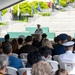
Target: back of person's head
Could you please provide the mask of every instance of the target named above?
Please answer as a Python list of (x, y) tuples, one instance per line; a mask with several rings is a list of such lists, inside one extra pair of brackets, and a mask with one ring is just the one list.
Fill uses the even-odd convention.
[(64, 69), (58, 69), (55, 73), (55, 75), (69, 75), (68, 72)]
[(29, 42), (33, 41), (32, 36), (27, 36), (25, 39), (26, 44), (28, 42)]
[(31, 70), (31, 74), (34, 75), (53, 75), (51, 67), (49, 63), (45, 61), (41, 61), (39, 62), (38, 62), (34, 64), (33, 65)]
[(51, 43), (48, 39), (43, 39), (42, 42), (42, 46), (48, 46), (48, 47), (53, 49), (53, 47)]
[(42, 39), (47, 37), (47, 34), (45, 33), (42, 34)]
[(7, 43), (4, 43), (2, 47), (2, 51), (3, 53), (8, 55), (9, 54), (12, 52), (12, 47), (10, 43), (6, 42)]
[(8, 34), (7, 34), (4, 36), (5, 40), (6, 41), (10, 39), (10, 35)]
[(22, 38), (18, 38), (18, 41), (19, 45), (23, 44), (23, 39)]
[(31, 66), (35, 63), (39, 62), (41, 59), (41, 53), (40, 55), (39, 51), (35, 50), (37, 51), (30, 52), (27, 57), (27, 59)]
[(49, 47), (45, 46), (41, 48), (40, 51), (41, 56), (44, 56), (46, 58), (49, 56), (47, 55), (52, 55), (51, 49)]
[(6, 65), (7, 67), (8, 63), (8, 56), (4, 54), (0, 54), (0, 70), (3, 70)]

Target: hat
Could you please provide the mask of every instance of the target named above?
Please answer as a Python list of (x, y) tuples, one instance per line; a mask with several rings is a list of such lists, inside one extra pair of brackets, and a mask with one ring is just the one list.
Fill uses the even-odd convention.
[(40, 24), (37, 24), (37, 26), (40, 26)]
[(64, 42), (63, 46), (70, 46), (74, 45), (74, 42), (72, 41), (70, 41), (65, 43)]
[(64, 40), (68, 39), (68, 35), (66, 34), (61, 34), (56, 37), (61, 40)]

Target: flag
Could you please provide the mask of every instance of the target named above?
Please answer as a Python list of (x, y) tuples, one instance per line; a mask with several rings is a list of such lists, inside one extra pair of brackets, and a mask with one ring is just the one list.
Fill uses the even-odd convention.
[(20, 11), (19, 4), (18, 5), (18, 9), (17, 16), (21, 15), (20, 14)]
[(34, 14), (34, 6), (32, 6), (32, 14)]
[(37, 11), (40, 12), (41, 11), (39, 1), (38, 4)]

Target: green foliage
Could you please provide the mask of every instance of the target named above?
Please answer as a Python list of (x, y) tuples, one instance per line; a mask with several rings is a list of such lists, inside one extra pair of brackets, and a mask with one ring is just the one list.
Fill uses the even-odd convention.
[(6, 24), (6, 22), (0, 22), (0, 26), (5, 26)]
[(65, 7), (67, 4), (67, 0), (60, 0), (59, 3), (61, 6)]
[(40, 15), (45, 16), (50, 16), (50, 13), (46, 12), (42, 13), (39, 13)]
[(74, 2), (74, 0), (70, 0), (70, 2)]
[(2, 16), (5, 15), (6, 11), (7, 13), (8, 11), (9, 10), (6, 9), (2, 10)]
[[(28, 3), (30, 2), (24, 2), (20, 4), (19, 3), (20, 10), (20, 14), (24, 13), (28, 13), (28, 14), (32, 15), (32, 5), (34, 8), (34, 13), (37, 13), (37, 10), (36, 10), (38, 6), (38, 2), (34, 1), (32, 2)], [(39, 2), (41, 10), (42, 9), (48, 9), (48, 4), (45, 2)], [(14, 9), (13, 12), (14, 15), (17, 15), (18, 9), (18, 4), (14, 6), (13, 9)]]

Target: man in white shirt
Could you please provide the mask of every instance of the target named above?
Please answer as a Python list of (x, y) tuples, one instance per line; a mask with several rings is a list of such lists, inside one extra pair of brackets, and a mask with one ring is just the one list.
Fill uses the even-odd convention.
[(35, 32), (37, 34), (43, 35), (41, 34), (43, 34), (43, 30), (40, 28), (40, 24), (37, 24), (37, 28)]
[(73, 52), (72, 54), (74, 42), (73, 41), (69, 41), (69, 42), (63, 44), (64, 47), (65, 45), (66, 53), (60, 55), (58, 59), (59, 62), (75, 62), (75, 54)]

